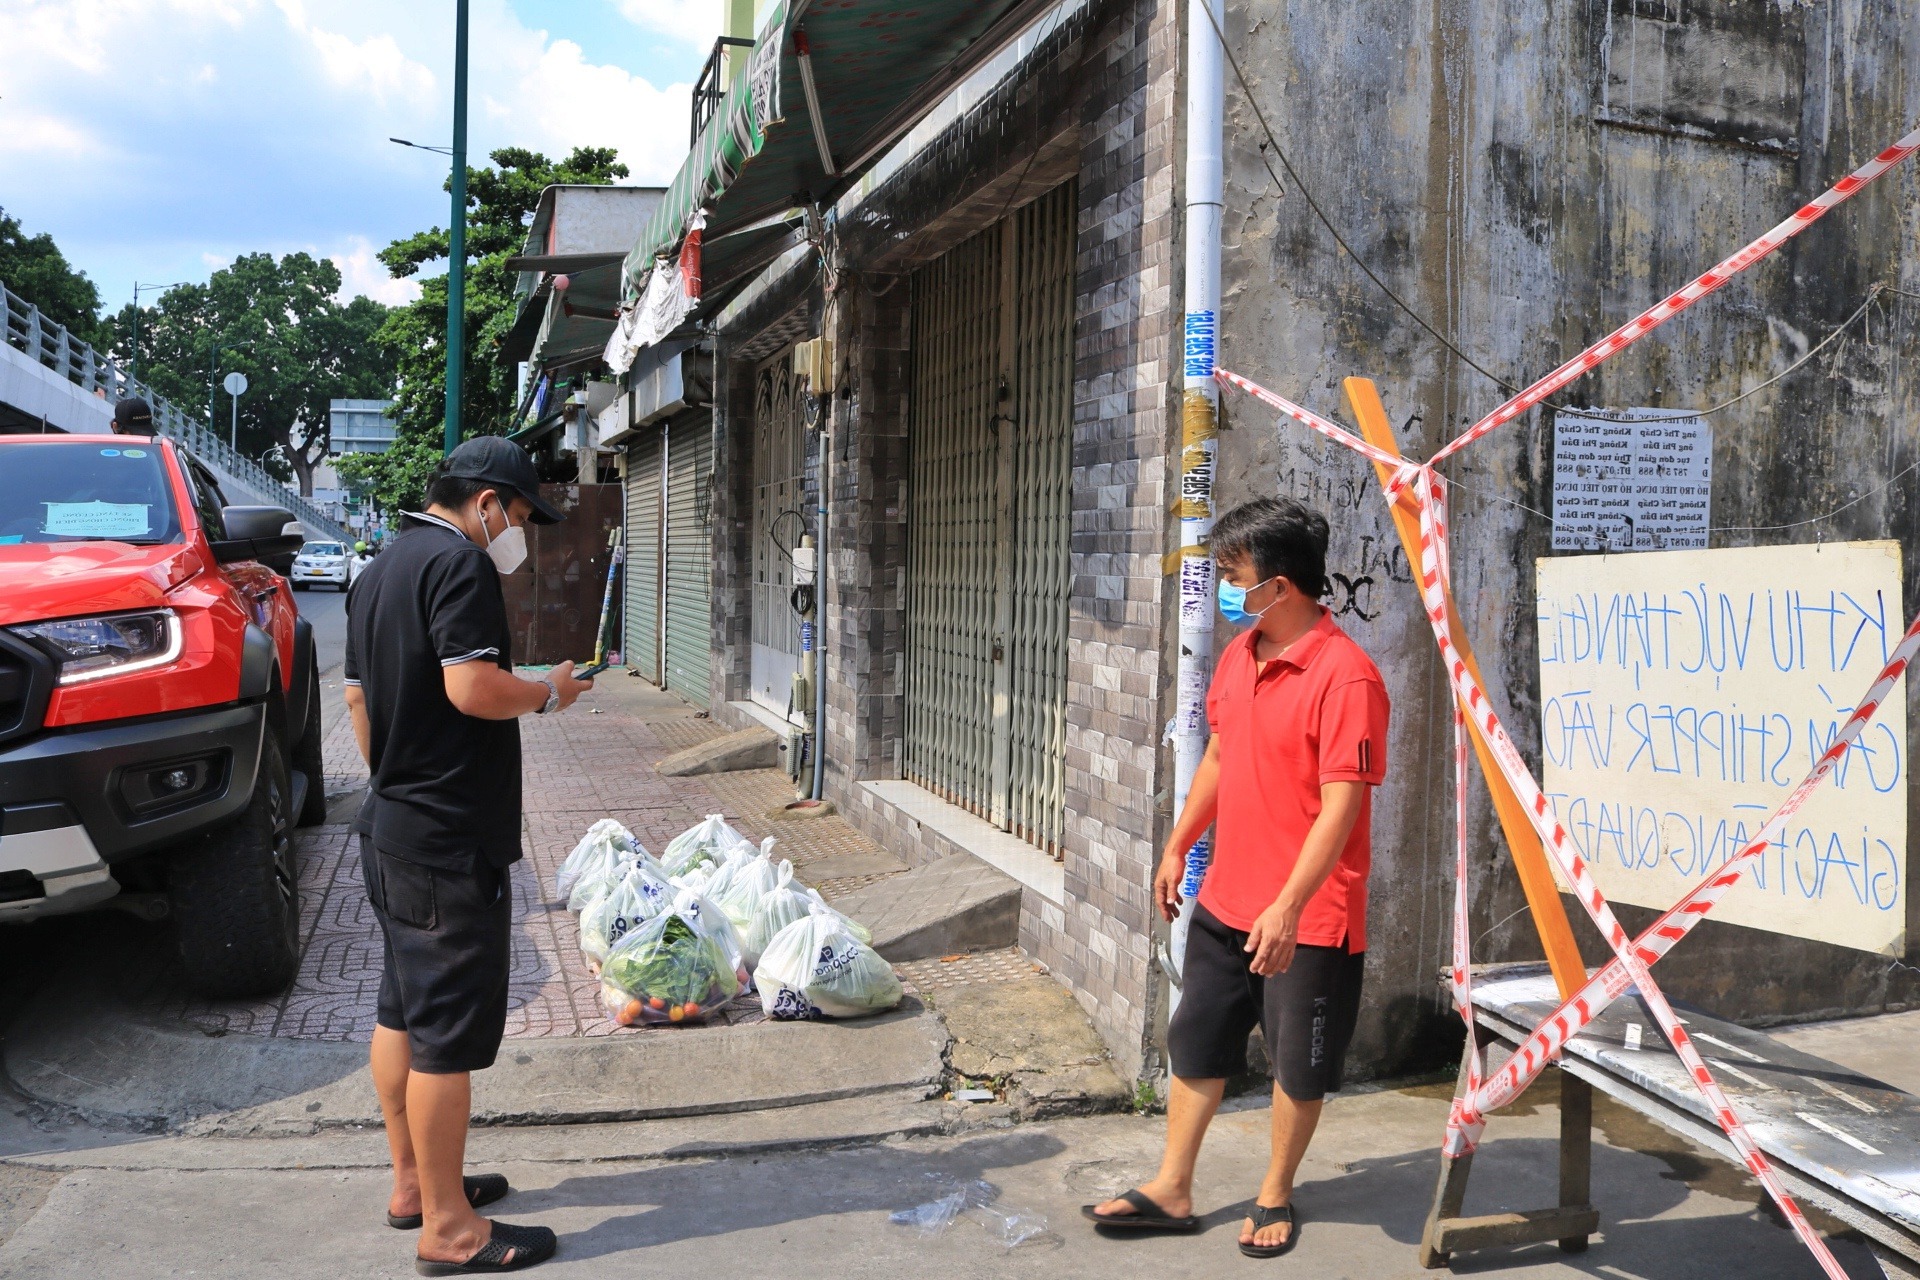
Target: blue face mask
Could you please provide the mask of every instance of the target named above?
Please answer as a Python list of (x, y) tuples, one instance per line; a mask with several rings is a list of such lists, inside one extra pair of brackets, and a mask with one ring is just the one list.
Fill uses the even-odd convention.
[[(1238, 587), (1222, 579), (1217, 584), (1217, 599), (1221, 614), (1232, 624), (1243, 626), (1256, 623), (1265, 612), (1272, 607), (1276, 600), (1258, 613), (1249, 613), (1245, 607), (1246, 597), (1252, 588)], [(1255, 584), (1256, 588), (1275, 579), (1268, 579)]]

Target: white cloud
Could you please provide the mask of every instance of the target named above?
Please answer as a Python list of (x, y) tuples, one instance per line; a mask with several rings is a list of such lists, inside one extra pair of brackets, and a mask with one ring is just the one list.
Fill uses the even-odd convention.
[(727, 0), (619, 0), (619, 11), (629, 20), (645, 29), (705, 48), (721, 33), (721, 7)]
[(342, 273), (343, 283), (338, 295), (343, 300), (363, 295), (390, 306), (404, 304), (415, 300), (420, 294), (420, 283), (415, 279), (394, 279), (377, 257), (374, 244), (364, 236), (349, 237), (346, 249), (327, 255)]
[(345, 35), (319, 28), (308, 21), (303, 0), (275, 0), (289, 27), (312, 43), (330, 80), (342, 87), (370, 92), (384, 106), (398, 98), (420, 107), (432, 102), (436, 89), (436, 77), (428, 67), (407, 57), (391, 34), (381, 33), (356, 41)]
[[(0, 200), (33, 231), (49, 231), (117, 307), (135, 280), (195, 279), (247, 252), (316, 251), (340, 261), (347, 291), (392, 300), (415, 286), (387, 279), (372, 249), (447, 219), (443, 158), (390, 145), (389, 135), (437, 144), (449, 142), (453, 5), (376, 0), (0, 0)], [(528, 28), (506, 0), (473, 0), (469, 158), (478, 165), (502, 145), (524, 146), (558, 157), (581, 145), (615, 147), (635, 183), (666, 184), (684, 159), (690, 79), (720, 20), (719, 0), (620, 0), (627, 17), (604, 9), (605, 24), (630, 20), (675, 39), (633, 53), (643, 66), (596, 64), (568, 34)], [(553, 10), (555, 27), (566, 26), (570, 5)]]
[(630, 171), (629, 182), (658, 185), (669, 182), (685, 156), (690, 84), (659, 88), (621, 68), (588, 63), (579, 45), (564, 39), (537, 45), (504, 29), (486, 31), (475, 49), (475, 83), (487, 85), (474, 99), (471, 110), (492, 120), (488, 134), (520, 137), (556, 156), (580, 145), (613, 146)]

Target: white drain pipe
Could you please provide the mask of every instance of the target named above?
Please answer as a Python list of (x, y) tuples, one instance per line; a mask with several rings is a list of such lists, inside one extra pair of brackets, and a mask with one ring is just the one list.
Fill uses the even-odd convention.
[[(1223, 205), (1224, 56), (1216, 25), (1225, 30), (1222, 0), (1188, 0), (1185, 304), (1181, 450), (1179, 476), (1178, 668), (1172, 737), (1175, 751), (1174, 812), (1182, 810), (1207, 744), (1206, 693), (1213, 663), (1214, 571), (1208, 548), (1214, 518), (1213, 496), (1219, 392), (1214, 376), (1220, 290), (1220, 247)], [(1191, 850), (1181, 890), (1183, 904), (1171, 934), (1171, 1005), (1177, 1008), (1188, 930), (1199, 886), (1211, 856), (1210, 831)]]

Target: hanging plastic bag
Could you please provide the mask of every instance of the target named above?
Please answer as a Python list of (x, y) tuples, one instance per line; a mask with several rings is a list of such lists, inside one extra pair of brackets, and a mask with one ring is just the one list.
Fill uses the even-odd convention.
[(638, 925), (610, 950), (602, 970), (602, 997), (613, 1017), (623, 1024), (704, 1021), (742, 989), (746, 978), (733, 932), (723, 913), (701, 898), (682, 891), (670, 909)]
[(581, 949), (594, 962), (604, 962), (612, 948), (633, 928), (671, 908), (675, 895), (674, 887), (655, 872), (651, 858), (629, 864), (617, 886), (599, 901), (582, 912), (579, 925)]
[(766, 1015), (779, 1020), (797, 1020), (817, 1017), (850, 1018), (870, 1015), (895, 1007), (903, 997), (903, 988), (891, 965), (855, 935), (845, 918), (828, 908), (811, 906), (807, 916), (784, 927), (767, 946), (755, 975)]
[(668, 843), (660, 859), (670, 878), (677, 879), (705, 864), (718, 865), (739, 846), (753, 847), (741, 835), (726, 823), (722, 814), (712, 814)]
[(607, 817), (594, 823), (563, 862), (555, 875), (555, 899), (569, 899), (575, 886), (587, 873), (604, 871), (634, 851), (643, 851), (631, 832), (616, 820)]
[(785, 868), (787, 879), (791, 880), (791, 863), (783, 860), (777, 868), (770, 854), (777, 841), (770, 837), (763, 841), (757, 853), (727, 862), (709, 885), (707, 897), (726, 914), (737, 931), (744, 935), (750, 929), (761, 900), (780, 883), (780, 868)]

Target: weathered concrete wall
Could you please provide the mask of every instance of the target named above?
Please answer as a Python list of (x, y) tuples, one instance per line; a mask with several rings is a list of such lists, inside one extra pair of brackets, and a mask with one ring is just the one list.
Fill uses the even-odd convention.
[[(1514, 384), (1536, 377), (1776, 221), (1920, 118), (1920, 5), (1913, 0), (1837, 0), (1811, 8), (1766, 0), (1427, 0), (1325, 4), (1232, 5), (1229, 42), (1302, 178), (1360, 258), (1478, 363)], [(1444, 691), (1406, 567), (1369, 468), (1235, 394), (1228, 400), (1218, 496), (1226, 504), (1277, 491), (1312, 499), (1333, 519), (1338, 620), (1380, 661), (1395, 702), (1389, 781), (1377, 798), (1370, 999), (1350, 1067), (1358, 1075), (1388, 1073), (1443, 1050), (1449, 1025), (1433, 977), (1446, 959), (1452, 790)], [(1407, 454), (1423, 457), (1506, 394), (1408, 319), (1339, 249), (1291, 180), (1275, 181), (1260, 153), (1261, 130), (1230, 71), (1222, 363), (1338, 419), (1348, 419), (1338, 380), (1355, 373), (1377, 379)], [(1905, 548), (1907, 607), (1920, 600), (1920, 476), (1908, 475), (1920, 422), (1920, 298), (1886, 295), (1867, 346), (1859, 330), (1779, 385), (1714, 415), (1713, 546), (1897, 536)], [(1779, 255), (1570, 390), (1566, 404), (1702, 408), (1771, 378), (1853, 312), (1876, 280), (1920, 294), (1920, 172), (1909, 168), (1846, 206)], [(1455, 465), (1455, 590), (1498, 705), (1529, 758), (1538, 763), (1533, 561), (1549, 547), (1551, 417), (1537, 412), (1483, 441)], [(1740, 1019), (1765, 1020), (1896, 1007), (1920, 1000), (1920, 985), (1881, 957), (1708, 922), (1660, 970), (1669, 991)], [(1484, 794), (1475, 784), (1473, 898), (1478, 960), (1539, 955)], [(1592, 961), (1604, 954), (1582, 914), (1570, 908)], [(1651, 913), (1621, 909), (1630, 929)]]

